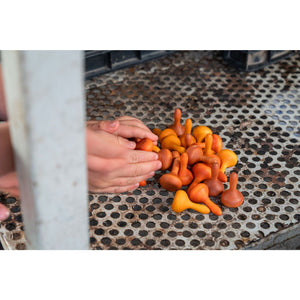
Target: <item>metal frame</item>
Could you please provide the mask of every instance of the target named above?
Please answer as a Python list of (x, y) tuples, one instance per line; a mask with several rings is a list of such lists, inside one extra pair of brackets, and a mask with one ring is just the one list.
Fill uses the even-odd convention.
[(21, 195), (21, 205), (25, 228), (25, 232), (27, 243), (27, 249), (88, 249), (89, 245), (88, 228), (88, 211), (85, 136), (84, 82), (83, 55), (82, 51), (5, 51), (2, 53), (4, 80), (9, 120)]

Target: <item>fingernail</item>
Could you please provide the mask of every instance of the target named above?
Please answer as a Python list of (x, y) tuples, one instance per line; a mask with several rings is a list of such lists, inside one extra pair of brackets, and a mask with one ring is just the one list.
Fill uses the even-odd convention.
[(134, 185), (132, 189), (133, 190), (137, 189), (138, 187), (139, 189), (139, 183), (138, 183)]
[(156, 161), (156, 169), (160, 169), (162, 166), (162, 165), (161, 161), (157, 160), (159, 161)]
[(158, 160), (158, 154), (153, 152), (152, 157), (153, 155), (153, 160)]
[(136, 143), (132, 141), (128, 141), (130, 142), (128, 144), (131, 149), (135, 149), (136, 145)]
[(108, 128), (112, 128), (116, 127), (118, 121), (114, 120), (113, 121), (109, 121), (108, 126), (110, 127)]
[(139, 187), (139, 183), (138, 183), (134, 185), (132, 185), (129, 189), (128, 187), (128, 191), (132, 191)]
[(154, 176), (155, 172), (153, 171), (151, 172), (147, 175), (148, 177), (149, 178)]

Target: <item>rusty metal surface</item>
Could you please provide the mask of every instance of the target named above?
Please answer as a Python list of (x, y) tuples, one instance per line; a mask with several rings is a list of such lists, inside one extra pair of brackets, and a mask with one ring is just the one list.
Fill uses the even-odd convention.
[[(171, 205), (174, 194), (160, 188), (158, 180), (161, 173), (157, 172), (154, 178), (148, 181), (148, 185), (133, 192), (116, 195), (103, 194), (89, 195), (90, 205), (90, 249), (245, 249), (272, 235), (276, 235), (287, 228), (299, 226), (300, 218), (300, 167), (299, 163), (300, 147), (300, 58), (299, 54), (269, 66), (263, 70), (250, 73), (240, 73), (228, 64), (215, 51), (187, 51), (176, 53), (161, 59), (100, 76), (86, 82), (87, 115), (89, 120), (111, 119), (124, 115), (130, 115), (140, 119), (151, 128), (158, 127), (162, 129), (168, 124), (172, 123), (174, 110), (178, 106), (182, 111), (182, 123), (187, 118), (191, 118), (194, 126), (204, 124), (222, 137), (225, 148), (231, 149), (238, 154), (238, 165), (226, 171), (228, 175), (233, 170), (239, 173), (239, 190), (244, 194), (244, 204), (238, 208), (227, 208), (222, 205), (223, 215), (218, 217), (212, 214), (204, 215), (190, 210), (177, 214), (171, 211)], [(2, 195), (1, 202), (8, 205), (13, 211), (11, 218), (1, 224), (0, 235), (6, 239), (13, 249), (23, 249), (25, 240), (22, 229), (22, 218), (19, 209), (19, 201)], [(220, 206), (220, 197), (212, 198)]]

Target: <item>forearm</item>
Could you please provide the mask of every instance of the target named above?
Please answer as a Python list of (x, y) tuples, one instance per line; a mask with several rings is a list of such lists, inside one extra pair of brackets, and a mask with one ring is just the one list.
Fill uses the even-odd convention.
[(1, 61), (0, 63), (0, 120), (7, 120), (7, 116), (5, 100), (4, 90), (3, 81), (2, 71), (1, 66)]
[(9, 126), (8, 122), (0, 122), (0, 177), (7, 175), (7, 174), (12, 172), (15, 170), (14, 159), (13, 151), (9, 132)]

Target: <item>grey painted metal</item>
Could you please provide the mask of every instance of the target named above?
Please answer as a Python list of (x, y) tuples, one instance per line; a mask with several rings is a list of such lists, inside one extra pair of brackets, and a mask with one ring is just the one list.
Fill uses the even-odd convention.
[(280, 231), (281, 232), (275, 233), (275, 232), (264, 238), (256, 242), (245, 248), (247, 250), (285, 250), (287, 249), (292, 250), (299, 249), (300, 243), (300, 226), (299, 224), (287, 228)]
[(84, 96), (83, 77), (83, 53), (79, 51), (4, 51), (2, 56), (5, 88), (8, 105), (8, 112), (11, 128), (12, 141), (14, 149), (21, 194), (21, 204), (27, 242), (26, 249), (89, 249), (88, 224), (87, 179), (86, 165)]

